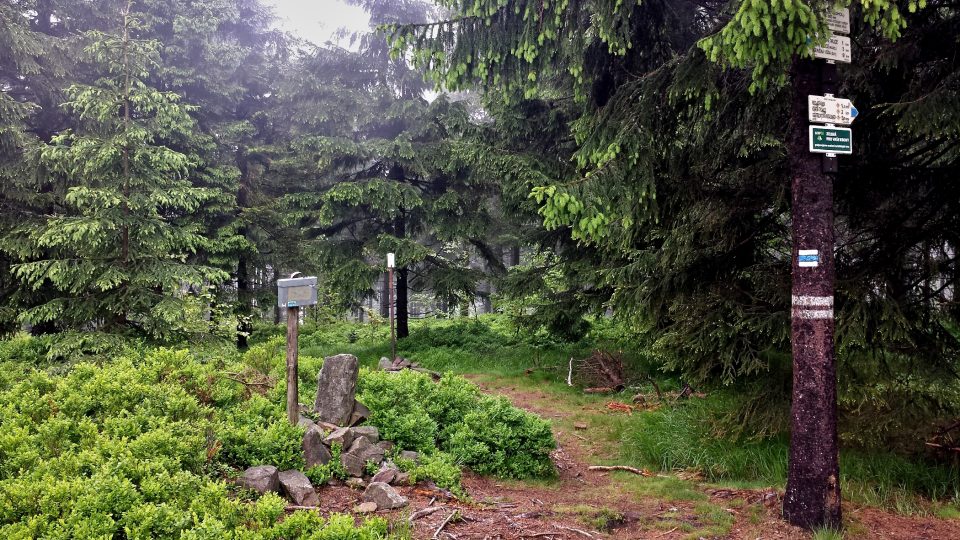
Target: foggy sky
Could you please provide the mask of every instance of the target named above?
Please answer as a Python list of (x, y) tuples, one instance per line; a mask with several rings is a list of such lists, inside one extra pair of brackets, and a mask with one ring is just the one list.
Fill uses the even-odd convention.
[(331, 39), (334, 33), (343, 26), (350, 32), (357, 32), (367, 30), (369, 18), (362, 8), (348, 5), (340, 0), (264, 0), (264, 4), (270, 4), (274, 6), (279, 26), (317, 44), (321, 44)]

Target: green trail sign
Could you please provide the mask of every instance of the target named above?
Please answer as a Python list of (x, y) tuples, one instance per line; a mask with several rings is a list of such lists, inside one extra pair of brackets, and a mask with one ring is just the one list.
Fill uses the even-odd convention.
[(809, 151), (813, 153), (836, 154), (852, 154), (852, 130), (848, 128), (829, 127), (821, 126), (809, 126)]

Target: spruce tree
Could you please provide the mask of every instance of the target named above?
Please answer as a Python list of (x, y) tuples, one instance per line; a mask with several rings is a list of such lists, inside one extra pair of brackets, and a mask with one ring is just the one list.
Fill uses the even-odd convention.
[[(474, 297), (482, 271), (470, 268), (471, 259), (500, 264), (500, 254), (490, 247), (486, 227), (494, 220), (493, 189), (490, 179), (473, 174), (457, 156), (457, 142), (471, 123), (466, 106), (442, 96), (427, 102), (423, 78), (402, 59), (391, 59), (382, 33), (363, 35), (358, 52), (332, 47), (320, 48), (292, 69), (293, 78), (280, 97), (286, 104), (282, 122), (292, 125), (296, 135), (272, 162), (272, 174), (290, 179), (291, 188), (301, 192), (287, 197), (292, 213), (317, 250), (322, 274), (342, 295), (346, 307), (370, 292), (372, 284), (385, 269), (385, 253), (397, 253), (397, 336), (407, 336), (409, 290), (430, 292), (440, 305), (454, 306)], [(426, 16), (428, 6), (421, 2), (380, 3), (371, 4), (372, 23), (407, 21)]]
[(185, 300), (191, 291), (224, 280), (224, 272), (193, 262), (194, 255), (205, 241), (192, 215), (214, 192), (193, 186), (189, 180), (198, 163), (167, 146), (190, 135), (195, 123), (176, 95), (160, 91), (146, 83), (157, 62), (157, 43), (135, 38), (140, 23), (131, 15), (132, 1), (122, 7), (120, 28), (113, 33), (90, 32), (85, 59), (100, 76), (93, 85), (76, 84), (67, 89), (67, 107), (78, 127), (58, 134), (41, 151), (42, 162), (69, 187), (59, 207), (40, 228), (19, 231), (22, 241), (17, 244), (16, 255), (27, 261), (14, 266), (14, 273), (35, 288), (50, 282), (57, 290), (57, 298), (23, 312), (21, 321), (32, 324), (54, 321), (64, 329), (131, 330), (150, 337), (168, 337), (186, 329)]

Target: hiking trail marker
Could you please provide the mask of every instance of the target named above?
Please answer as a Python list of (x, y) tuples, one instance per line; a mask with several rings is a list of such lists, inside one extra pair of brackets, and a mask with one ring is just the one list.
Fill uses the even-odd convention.
[(828, 96), (824, 96), (808, 95), (808, 119), (810, 122), (827, 124), (848, 125), (852, 124), (859, 114), (859, 112), (850, 100)]
[(826, 15), (826, 19), (828, 26), (831, 31), (843, 34), (850, 34), (850, 13), (848, 8), (841, 8), (834, 10), (829, 10)]
[(827, 42), (814, 48), (814, 57), (831, 61), (850, 63), (852, 62), (851, 41), (849, 37), (840, 35), (831, 35)]
[(809, 151), (813, 153), (832, 154), (843, 154), (848, 155), (853, 153), (852, 148), (852, 130), (848, 128), (843, 128), (831, 126), (817, 126), (811, 125), (809, 128)]

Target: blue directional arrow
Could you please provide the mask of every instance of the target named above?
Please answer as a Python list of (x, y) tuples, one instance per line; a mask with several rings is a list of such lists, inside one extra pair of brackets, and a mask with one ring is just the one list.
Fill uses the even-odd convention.
[(855, 119), (858, 116), (859, 112), (857, 108), (851, 104), (850, 113), (850, 115), (851, 119)]

